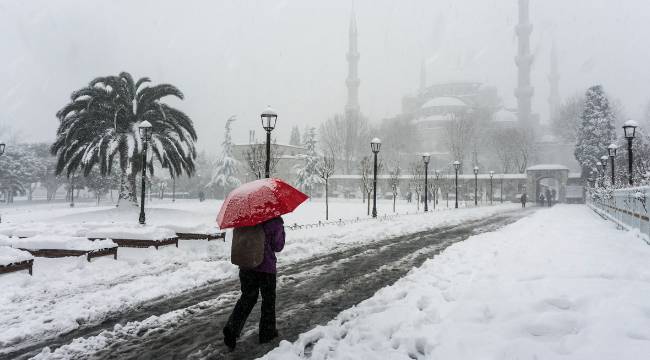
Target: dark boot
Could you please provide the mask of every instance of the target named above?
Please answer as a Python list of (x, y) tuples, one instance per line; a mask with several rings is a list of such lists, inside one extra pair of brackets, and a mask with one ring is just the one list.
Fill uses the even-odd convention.
[(224, 344), (228, 347), (230, 351), (234, 350), (236, 346), (236, 336), (230, 331), (228, 327), (227, 327), (223, 329), (224, 340)]
[(259, 339), (259, 343), (262, 344), (267, 343), (271, 341), (279, 336), (277, 329), (274, 329), (271, 333), (265, 334), (260, 334)]

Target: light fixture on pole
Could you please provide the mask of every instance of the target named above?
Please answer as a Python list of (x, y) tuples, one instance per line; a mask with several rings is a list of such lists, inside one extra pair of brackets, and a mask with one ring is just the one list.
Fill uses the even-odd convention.
[(147, 157), (148, 143), (151, 138), (152, 132), (152, 124), (145, 120), (140, 123), (138, 127), (142, 142), (143, 146), (142, 151), (142, 171), (141, 194), (141, 202), (139, 219), (139, 223), (143, 225), (145, 224), (146, 220), (144, 205), (145, 199), (146, 175), (147, 161)]
[(494, 204), (493, 203), (493, 183), (494, 171), (490, 171), (489, 173), (490, 177), (490, 205)]
[(423, 159), (425, 169), (424, 188), (424, 212), (428, 212), (428, 166), (430, 159), (430, 154), (425, 152), (422, 156), (422, 161)]
[(458, 174), (460, 167), (461, 163), (458, 161), (454, 161), (453, 164), (455, 171), (455, 208), (458, 208)]
[(376, 201), (377, 179), (377, 154), (379, 153), (381, 146), (381, 140), (377, 138), (373, 138), (371, 142), (371, 149), (374, 155), (374, 164), (373, 187), (373, 204), (372, 217), (375, 218), (377, 217)]
[(270, 168), (271, 146), (271, 133), (275, 127), (278, 115), (269, 105), (266, 110), (264, 110), (260, 116), (263, 128), (266, 132), (266, 151), (265, 174), (265, 178), (270, 178)]
[(615, 144), (610, 144), (608, 147), (608, 153), (611, 163), (611, 183), (613, 187), (615, 184), (615, 158), (617, 151), (618, 146)]
[(628, 120), (623, 124), (624, 135), (627, 140), (628, 144), (628, 181), (630, 186), (633, 185), (633, 160), (632, 143), (635, 136), (635, 132), (638, 125), (634, 120)]
[(473, 168), (473, 170), (475, 177), (475, 191), (474, 198), (475, 206), (479, 205), (478, 204), (478, 182), (477, 178), (479, 171), (478, 165)]

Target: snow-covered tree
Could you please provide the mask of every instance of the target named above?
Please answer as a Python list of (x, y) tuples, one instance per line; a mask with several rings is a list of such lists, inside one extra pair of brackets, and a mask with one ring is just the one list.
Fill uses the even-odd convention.
[(299, 146), (303, 143), (301, 143), (301, 139), (300, 132), (298, 126), (293, 125), (295, 126), (292, 127), (289, 144), (295, 146)]
[[(123, 72), (116, 76), (97, 77), (85, 87), (72, 93), (71, 102), (64, 106), (56, 115), (60, 121), (56, 140), (51, 148), (51, 152), (58, 157), (56, 172), (68, 176), (79, 170), (86, 176), (97, 165), (102, 175), (110, 174), (115, 162), (119, 166), (121, 173), (120, 199), (136, 202), (135, 185), (135, 176), (145, 164), (141, 164), (141, 154), (142, 143), (137, 126), (145, 119), (152, 124), (152, 136), (150, 147), (154, 158), (175, 177), (185, 172), (190, 177), (194, 172), (196, 153), (194, 142), (198, 139), (191, 119), (181, 111), (162, 102), (163, 97), (173, 96), (183, 100), (183, 93), (173, 85), (167, 84), (148, 86), (149, 78), (141, 78), (136, 82), (129, 73)], [(153, 172), (153, 158), (146, 166)]]
[(396, 199), (398, 195), (399, 191), (399, 186), (401, 171), (400, 167), (398, 162), (395, 162), (393, 167), (389, 172), (389, 183), (390, 187), (393, 197), (393, 213), (396, 209)]
[(335, 157), (332, 151), (329, 155), (325, 155), (319, 160), (317, 168), (318, 176), (323, 180), (325, 187), (325, 195), (326, 215), (325, 219), (328, 220), (329, 216), (329, 205), (328, 201), (329, 193), (329, 180), (330, 176), (334, 173), (335, 169)]
[(582, 94), (577, 94), (563, 101), (555, 114), (552, 114), (551, 121), (551, 129), (554, 135), (569, 143), (576, 143), (578, 131), (581, 123), (581, 116), (584, 109), (584, 98)]
[(578, 131), (577, 142), (574, 154), (582, 169), (582, 173), (583, 177), (588, 177), (592, 174), (598, 174), (598, 169), (596, 163), (600, 161), (600, 157), (607, 154), (607, 147), (616, 139), (616, 135), (614, 126), (615, 122), (615, 116), (610, 107), (609, 101), (603, 90), (602, 86), (596, 85), (588, 89), (585, 95), (584, 106), (581, 117), (581, 123)]
[(224, 139), (222, 143), (222, 149), (216, 164), (212, 178), (207, 186), (210, 187), (215, 187), (221, 191), (222, 198), (225, 198), (226, 194), (232, 189), (240, 185), (240, 181), (237, 177), (239, 163), (233, 156), (231, 132), (231, 123), (236, 120), (236, 116), (231, 116), (226, 122), (224, 135)]
[(420, 195), (424, 190), (424, 165), (421, 161), (417, 161), (410, 164), (411, 175), (409, 181), (409, 187), (411, 191), (415, 193), (415, 201), (417, 205), (417, 209), (419, 212), (420, 202)]
[(319, 158), (316, 149), (316, 133), (313, 127), (307, 130), (303, 135), (304, 144), (303, 145), (306, 149), (306, 153), (304, 156), (304, 164), (296, 165), (297, 175), (296, 185), (310, 195), (316, 185), (323, 183), (324, 181), (319, 175), (318, 166), (319, 168)]

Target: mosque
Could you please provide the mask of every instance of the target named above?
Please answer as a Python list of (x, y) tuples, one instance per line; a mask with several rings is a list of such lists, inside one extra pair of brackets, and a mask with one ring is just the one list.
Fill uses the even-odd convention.
[[(515, 29), (518, 42), (515, 63), (517, 71), (517, 85), (514, 91), (516, 108), (506, 108), (496, 88), (471, 78), (472, 63), (464, 63), (464, 56), (459, 56), (458, 68), (445, 72), (445, 79), (432, 84), (427, 84), (426, 63), (422, 62), (419, 87), (416, 95), (403, 96), (401, 110), (393, 119), (405, 119), (416, 127), (418, 136), (416, 148), (418, 153), (431, 153), (431, 166), (435, 169), (445, 169), (455, 160), (449, 150), (447, 129), (456, 118), (465, 116), (482, 119), (482, 130), (497, 130), (515, 128), (525, 130), (534, 140), (534, 150), (531, 154), (525, 174), (501, 174), (501, 179), (507, 178), (506, 190), (513, 196), (527, 191), (529, 199), (536, 199), (539, 193), (551, 188), (557, 191), (558, 201), (579, 202), (583, 197), (580, 169), (573, 155), (574, 144), (563, 143), (552, 134), (547, 124), (540, 122), (539, 115), (533, 112), (532, 103), (534, 88), (531, 83), (531, 68), (534, 58), (530, 51), (530, 38), (533, 28), (529, 18), (529, 0), (518, 0), (519, 21)], [(348, 75), (346, 82), (348, 96), (345, 112), (348, 117), (360, 116), (358, 97), (359, 88), (357, 34), (356, 23), (353, 13), (350, 24), (348, 60)], [(550, 114), (554, 113), (560, 105), (559, 86), (559, 73), (554, 45), (551, 52), (551, 67), (548, 77), (550, 88), (548, 99)], [(489, 169), (499, 170), (498, 158), (490, 152), (473, 150), (465, 160), (465, 170), (478, 166), (485, 172)], [(487, 177), (482, 180), (484, 189)]]

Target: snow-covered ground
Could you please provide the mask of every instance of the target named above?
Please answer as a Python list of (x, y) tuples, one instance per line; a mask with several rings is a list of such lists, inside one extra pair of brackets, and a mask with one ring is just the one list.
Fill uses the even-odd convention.
[(266, 355), (265, 359), (517, 359), (649, 359), (650, 352), (650, 246), (630, 233), (618, 231), (613, 223), (604, 220), (583, 205), (559, 205), (538, 212), (496, 232), (480, 234), (450, 247), (393, 285), (380, 290), (371, 298), (344, 312), (325, 326), (319, 326), (304, 334), (294, 343), (283, 341), (277, 348)]
[[(75, 257), (51, 259), (36, 258), (34, 262), (34, 277), (25, 272), (0, 275), (0, 324), (0, 353), (32, 340), (61, 333), (76, 328), (82, 324), (101, 320), (109, 313), (135, 304), (218, 280), (235, 276), (237, 268), (229, 263), (229, 242), (188, 240), (179, 242), (179, 248), (168, 246), (159, 250), (119, 248), (117, 261), (107, 257), (93, 259), (90, 263), (83, 257)], [(504, 204), (490, 207), (461, 209), (395, 217), (389, 220), (375, 220), (340, 226), (336, 225), (288, 232), (286, 248), (279, 257), (280, 266), (321, 253), (383, 238), (484, 217), (495, 213), (517, 208), (517, 204)], [(109, 224), (114, 227), (131, 226), (137, 221), (138, 209), (117, 209), (105, 206), (90, 206), (70, 208), (65, 204), (50, 204), (3, 209), (3, 223), (0, 227), (8, 232), (11, 228), (38, 229), (38, 233), (64, 233), (80, 227), (91, 228)], [(220, 203), (216, 201), (199, 202), (195, 201), (155, 202), (147, 212), (148, 225), (172, 228), (194, 229), (214, 227), (214, 222)], [(316, 199), (303, 204), (293, 213), (285, 217), (287, 223), (307, 223), (323, 220), (324, 204)], [(364, 218), (367, 205), (357, 201), (339, 200), (331, 202), (330, 213), (333, 218)], [(392, 201), (379, 201), (379, 214), (392, 210)], [(415, 204), (400, 203), (397, 211), (415, 213)]]

